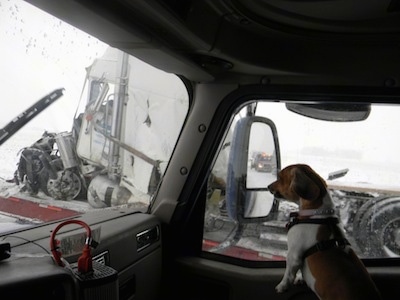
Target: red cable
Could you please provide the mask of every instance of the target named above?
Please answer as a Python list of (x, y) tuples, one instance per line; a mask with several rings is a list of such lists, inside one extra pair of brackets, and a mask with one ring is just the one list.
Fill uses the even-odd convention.
[(78, 271), (81, 273), (87, 273), (93, 271), (92, 264), (92, 259), (90, 247), (91, 239), (92, 239), (91, 234), (91, 230), (89, 226), (85, 222), (78, 220), (68, 220), (59, 224), (53, 231), (51, 235), (50, 244), (50, 248), (52, 253), (55, 260), (58, 265), (63, 267), (65, 266), (61, 259), (62, 254), (59, 250), (58, 244), (57, 246), (55, 237), (58, 231), (64, 226), (70, 224), (76, 224), (80, 225), (86, 229), (87, 236), (85, 244), (82, 255), (78, 258)]

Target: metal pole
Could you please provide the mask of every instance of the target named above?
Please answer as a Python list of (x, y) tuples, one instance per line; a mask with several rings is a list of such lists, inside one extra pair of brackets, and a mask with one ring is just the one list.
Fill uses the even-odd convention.
[[(122, 125), (123, 117), (123, 110), (125, 105), (125, 101), (127, 93), (128, 71), (129, 55), (123, 52), (121, 62), (118, 66), (119, 70), (116, 73), (121, 75), (117, 80), (115, 91), (115, 96), (113, 106), (113, 111), (111, 132), (111, 136), (119, 142), (121, 138)], [(110, 143), (109, 164), (109, 172), (108, 172), (110, 179), (115, 179), (115, 177), (119, 171), (119, 160), (120, 156), (119, 152), (120, 148), (119, 143), (113, 142), (111, 139)]]

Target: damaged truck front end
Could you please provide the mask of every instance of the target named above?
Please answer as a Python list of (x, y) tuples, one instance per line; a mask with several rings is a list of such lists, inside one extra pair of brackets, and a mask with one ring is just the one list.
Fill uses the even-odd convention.
[[(109, 48), (101, 58), (95, 60), (91, 66), (87, 68), (87, 74), (82, 93), (82, 97), (71, 127), (71, 132), (52, 133), (46, 132), (32, 145), (20, 150), (20, 160), (14, 176), (22, 191), (35, 195), (41, 192), (56, 200), (78, 200), (87, 201), (93, 209), (126, 204), (146, 208), (159, 183), (173, 149), (188, 108), (188, 96), (183, 83), (175, 76), (165, 73), (161, 74), (152, 67), (114, 48)], [(161, 87), (155, 87), (148, 83), (140, 80), (142, 73), (151, 74), (154, 72), (154, 80), (164, 80), (170, 84)], [(164, 115), (173, 113), (173, 122), (165, 120)]]
[(21, 150), (20, 158), (18, 167), (15, 173), (15, 179), (18, 184), (22, 184), (22, 190), (34, 195), (41, 191), (47, 195), (55, 199), (64, 200), (77, 199), (84, 196), (85, 188), (85, 181), (79, 169), (79, 160), (74, 151), (74, 142), (70, 133), (60, 133), (60, 134), (44, 132), (41, 138), (32, 145)]

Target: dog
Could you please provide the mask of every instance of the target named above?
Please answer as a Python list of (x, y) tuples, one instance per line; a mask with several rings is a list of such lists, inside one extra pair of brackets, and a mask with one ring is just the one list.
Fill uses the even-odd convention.
[(338, 218), (335, 214), (335, 209), (324, 179), (319, 176), (310, 166), (303, 164), (294, 164), (283, 169), (278, 173), (277, 180), (268, 186), (269, 191), (277, 198), (282, 198), (299, 204), (299, 213), (292, 214), (288, 225), (288, 249), (285, 273), (281, 281), (275, 288), (278, 294), (288, 290), (291, 285), (304, 281), (311, 290), (321, 299), (339, 299), (343, 300), (370, 299), (382, 299), (378, 290), (362, 262), (352, 249), (346, 238)]

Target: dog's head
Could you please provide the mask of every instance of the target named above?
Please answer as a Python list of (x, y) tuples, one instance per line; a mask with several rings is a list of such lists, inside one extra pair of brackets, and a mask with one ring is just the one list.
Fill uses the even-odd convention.
[(269, 191), (277, 197), (279, 198), (283, 198), (290, 201), (297, 202), (301, 199), (300, 198), (311, 201), (321, 199), (327, 191), (326, 188), (326, 183), (310, 166), (303, 164), (294, 164), (296, 165), (291, 165), (281, 170), (278, 174), (277, 180), (268, 186)]

